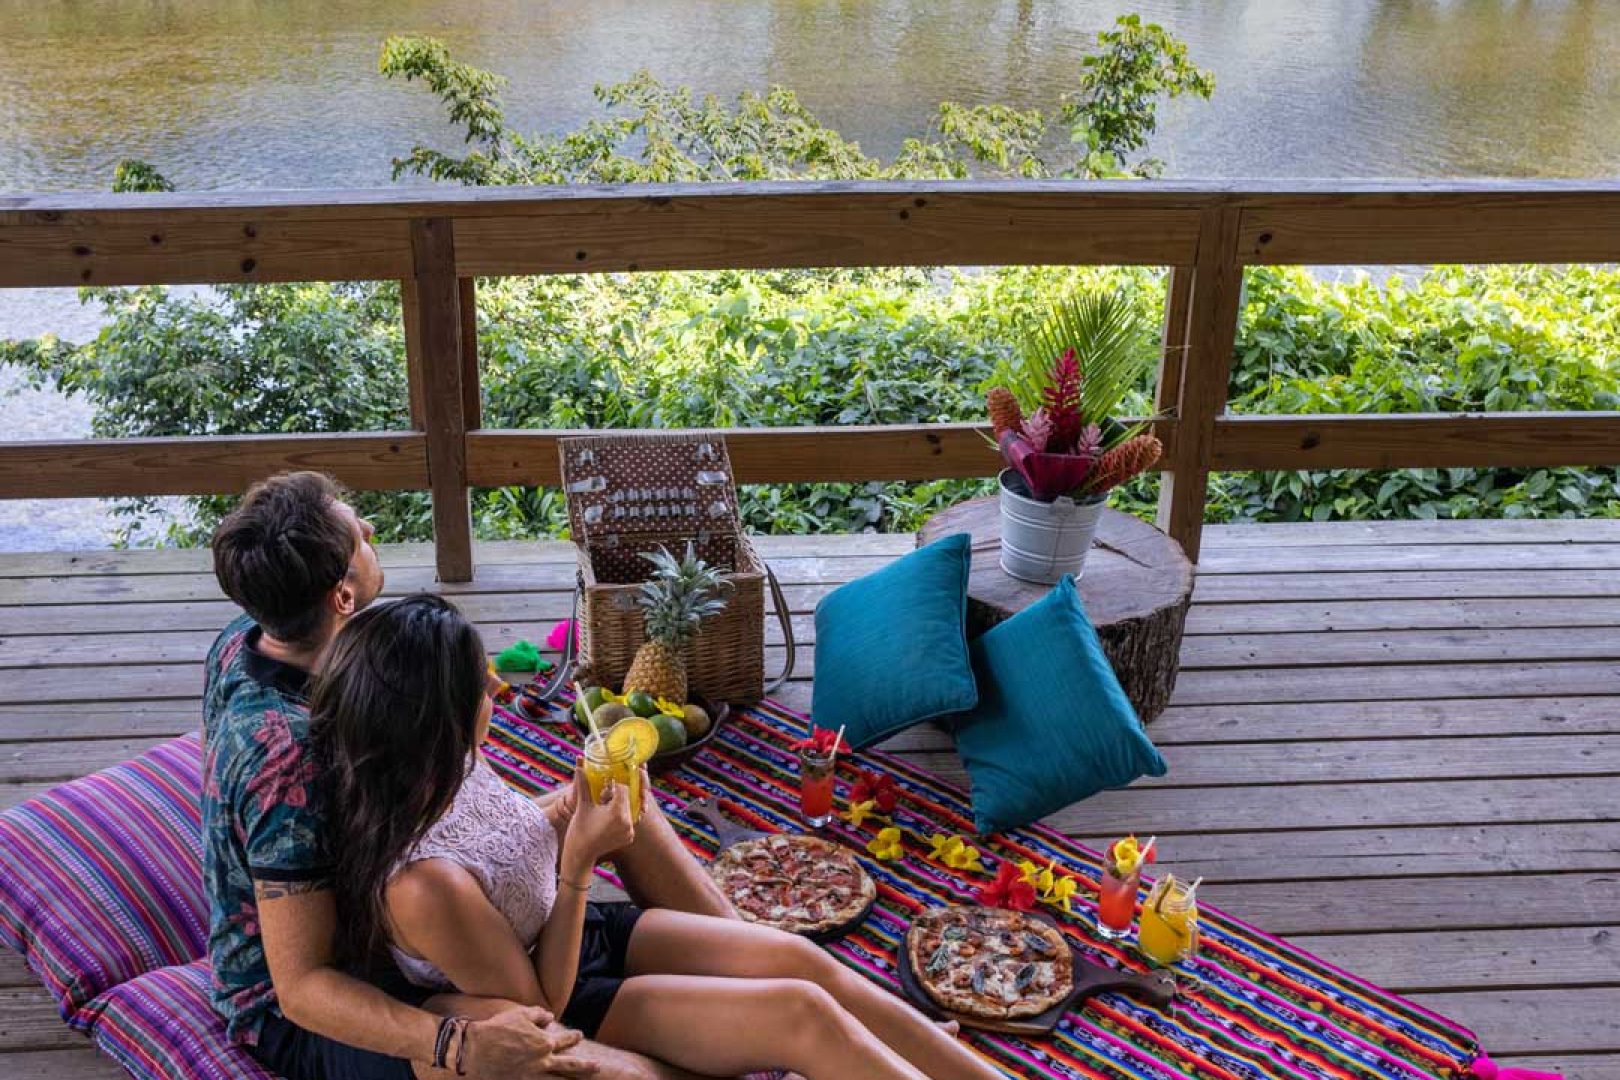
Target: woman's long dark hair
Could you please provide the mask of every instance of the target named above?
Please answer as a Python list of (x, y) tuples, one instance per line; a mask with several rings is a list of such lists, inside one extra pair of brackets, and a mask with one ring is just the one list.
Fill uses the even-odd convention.
[(316, 679), (311, 702), (313, 740), (326, 776), (330, 840), (339, 908), (339, 961), (349, 966), (364, 966), (379, 956), (387, 940), (384, 892), (392, 870), (430, 826), (447, 811), (465, 779), (469, 754), (474, 750), (479, 711), (486, 684), (486, 656), (478, 632), (452, 604), (435, 595), (421, 594), (367, 609), (354, 617), (334, 638)]

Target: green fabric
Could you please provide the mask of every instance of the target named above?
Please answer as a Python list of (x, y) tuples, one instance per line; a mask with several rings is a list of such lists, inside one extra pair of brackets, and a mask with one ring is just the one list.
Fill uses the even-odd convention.
[(816, 637), (812, 713), (816, 725), (835, 730), (843, 725), (849, 745), (860, 750), (921, 721), (971, 708), (979, 698), (969, 661), (966, 634), (966, 594), (971, 555), (969, 534), (959, 532), (911, 553), (877, 571), (839, 587), (820, 602), (815, 615)]
[(539, 670), (542, 662), (539, 650), (534, 644), (525, 639), (521, 639), (496, 655), (495, 664), (497, 671), (529, 672)]
[(1143, 729), (1114, 672), (1085, 613), (1072, 577), (1065, 576), (1045, 597), (972, 642), (972, 661), (980, 693), (978, 708), (956, 723), (956, 745), (969, 774), (976, 827), (981, 835), (1021, 827), (1105, 789), (1124, 786), (1144, 775), (1163, 776), (1168, 769)]

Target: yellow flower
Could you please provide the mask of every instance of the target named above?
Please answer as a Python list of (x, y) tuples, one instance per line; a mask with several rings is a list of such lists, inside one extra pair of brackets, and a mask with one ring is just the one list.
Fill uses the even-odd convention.
[(1048, 902), (1060, 907), (1067, 913), (1072, 914), (1071, 898), (1078, 888), (1076, 880), (1071, 876), (1064, 875), (1055, 880), (1051, 889), (1045, 898)]
[(1052, 888), (1053, 880), (1053, 863), (1049, 863), (1048, 867), (1044, 869), (1039, 868), (1036, 864), (1028, 860), (1022, 860), (1019, 865), (1023, 879), (1032, 886), (1040, 893), (1045, 894)]
[(655, 704), (660, 713), (679, 718), (685, 714), (683, 705), (662, 697), (656, 697)]
[(843, 817), (853, 826), (860, 827), (868, 816), (873, 816), (875, 808), (875, 800), (867, 800), (856, 803), (851, 803)]
[(867, 845), (868, 852), (878, 859), (887, 860), (898, 860), (904, 855), (904, 848), (899, 828), (891, 826), (881, 830)]
[(931, 858), (953, 868), (966, 870), (983, 871), (984, 868), (980, 860), (981, 854), (978, 850), (966, 844), (961, 836), (948, 836), (936, 833), (929, 838), (932, 846)]
[(602, 702), (607, 703), (625, 704), (628, 695), (616, 694), (605, 687), (601, 687), (600, 692)]

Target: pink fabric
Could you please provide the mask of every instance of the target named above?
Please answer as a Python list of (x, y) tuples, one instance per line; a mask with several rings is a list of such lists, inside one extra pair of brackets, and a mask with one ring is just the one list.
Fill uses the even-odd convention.
[(1470, 1071), (1475, 1080), (1564, 1080), (1562, 1074), (1548, 1073), (1525, 1069), (1500, 1066), (1487, 1056), (1481, 1055), (1472, 1065)]

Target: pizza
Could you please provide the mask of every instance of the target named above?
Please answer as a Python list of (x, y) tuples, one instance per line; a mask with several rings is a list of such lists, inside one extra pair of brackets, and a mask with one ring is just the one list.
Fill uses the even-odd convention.
[(814, 934), (842, 926), (860, 917), (876, 897), (875, 884), (848, 850), (816, 837), (792, 834), (778, 834), (742, 841), (721, 852), (708, 871), (743, 919), (798, 934)]
[(1054, 925), (1026, 912), (981, 907), (948, 907), (925, 910), (915, 918), (904, 943), (915, 980), (935, 1003), (950, 1013), (989, 1020), (1008, 1020), (1038, 1015), (1068, 999), (1074, 986), (1073, 951)]

